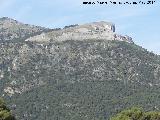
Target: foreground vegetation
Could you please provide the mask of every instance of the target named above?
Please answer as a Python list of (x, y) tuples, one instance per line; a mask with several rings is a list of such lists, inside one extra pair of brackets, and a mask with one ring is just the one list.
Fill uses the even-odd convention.
[(116, 115), (109, 120), (160, 120), (160, 112), (155, 111), (145, 112), (144, 112), (142, 108), (134, 107), (133, 108), (125, 110), (124, 110)]
[(0, 120), (15, 120), (15, 118), (16, 117), (12, 116), (11, 112), (7, 107), (3, 99), (1, 97), (0, 99)]

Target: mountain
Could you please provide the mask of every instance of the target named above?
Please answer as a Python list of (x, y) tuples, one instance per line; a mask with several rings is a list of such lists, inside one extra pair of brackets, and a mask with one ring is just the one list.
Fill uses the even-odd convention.
[(56, 31), (46, 32), (48, 33), (43, 33), (39, 35), (32, 37), (29, 38), (24, 41), (44, 42), (63, 41), (69, 40), (82, 41), (89, 39), (96, 40), (113, 40), (124, 41), (128, 42), (133, 43), (132, 38), (126, 35), (125, 36), (119, 35), (115, 33), (115, 25), (113, 23), (101, 21), (100, 22), (86, 23), (88, 24), (78, 25), (72, 25), (68, 26), (63, 29), (60, 29)]
[[(47, 32), (43, 32), (39, 35), (31, 36), (22, 41), (9, 42), (3, 41), (0, 45), (0, 94), (7, 102), (18, 120), (105, 120), (109, 118), (122, 110), (122, 109), (130, 107), (134, 105), (143, 107), (147, 110), (160, 109), (160, 57), (135, 44), (131, 38), (119, 35), (115, 33), (115, 25), (104, 21), (100, 22), (89, 23), (82, 25), (74, 25), (68, 26), (63, 29), (52, 30)], [(113, 36), (121, 36), (116, 38)]]
[(0, 42), (5, 41), (13, 41), (21, 39), (23, 40), (31, 36), (33, 36), (37, 34), (39, 34), (43, 31), (45, 31), (49, 30), (49, 29), (42, 27), (32, 25), (24, 24), (13, 19), (6, 17), (2, 17), (4, 18), (0, 18)]

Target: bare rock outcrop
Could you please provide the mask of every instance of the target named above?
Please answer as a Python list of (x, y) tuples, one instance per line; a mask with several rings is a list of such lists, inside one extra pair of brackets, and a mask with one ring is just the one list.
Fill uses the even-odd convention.
[(89, 39), (104, 40), (114, 40), (125, 41), (131, 43), (133, 43), (132, 38), (128, 36), (124, 36), (116, 34), (115, 31), (115, 25), (113, 23), (101, 21), (102, 22), (97, 22), (89, 23), (81, 25), (77, 25), (72, 27), (67, 27), (67, 28), (56, 31), (49, 32), (47, 33), (43, 33), (39, 35), (26, 39), (26, 41), (46, 42), (51, 41), (61, 41), (72, 40), (76, 40), (80, 41)]

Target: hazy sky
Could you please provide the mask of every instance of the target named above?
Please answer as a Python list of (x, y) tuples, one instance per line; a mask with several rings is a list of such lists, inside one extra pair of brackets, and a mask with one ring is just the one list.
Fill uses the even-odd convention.
[[(80, 24), (98, 21), (107, 21), (115, 23), (116, 27), (116, 32), (124, 35), (128, 35), (133, 38), (135, 43), (142, 46), (150, 51), (154, 51), (155, 53), (160, 54), (160, 1), (156, 0), (154, 4), (142, 5), (115, 5), (110, 4), (104, 5), (82, 5), (83, 1), (92, 1), (90, 0), (0, 0), (0, 17), (10, 17), (22, 22), (30, 24), (38, 25), (51, 28), (60, 27), (64, 27), (65, 25), (76, 24)], [(127, 2), (127, 0), (111, 0), (114, 1), (122, 2)], [(136, 2), (140, 1), (140, 0), (128, 0), (128, 2), (132, 2), (136, 1)], [(105, 2), (112, 1), (110, 0), (99, 0)], [(147, 3), (147, 0), (141, 0), (142, 1)], [(91, 0), (96, 2), (97, 0)]]

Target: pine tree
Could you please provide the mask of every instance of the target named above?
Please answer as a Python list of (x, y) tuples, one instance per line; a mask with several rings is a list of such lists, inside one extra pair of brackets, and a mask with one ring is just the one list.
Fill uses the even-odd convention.
[(1, 97), (0, 100), (0, 120), (15, 120), (15, 118), (11, 113), (11, 112), (7, 107), (3, 99)]

